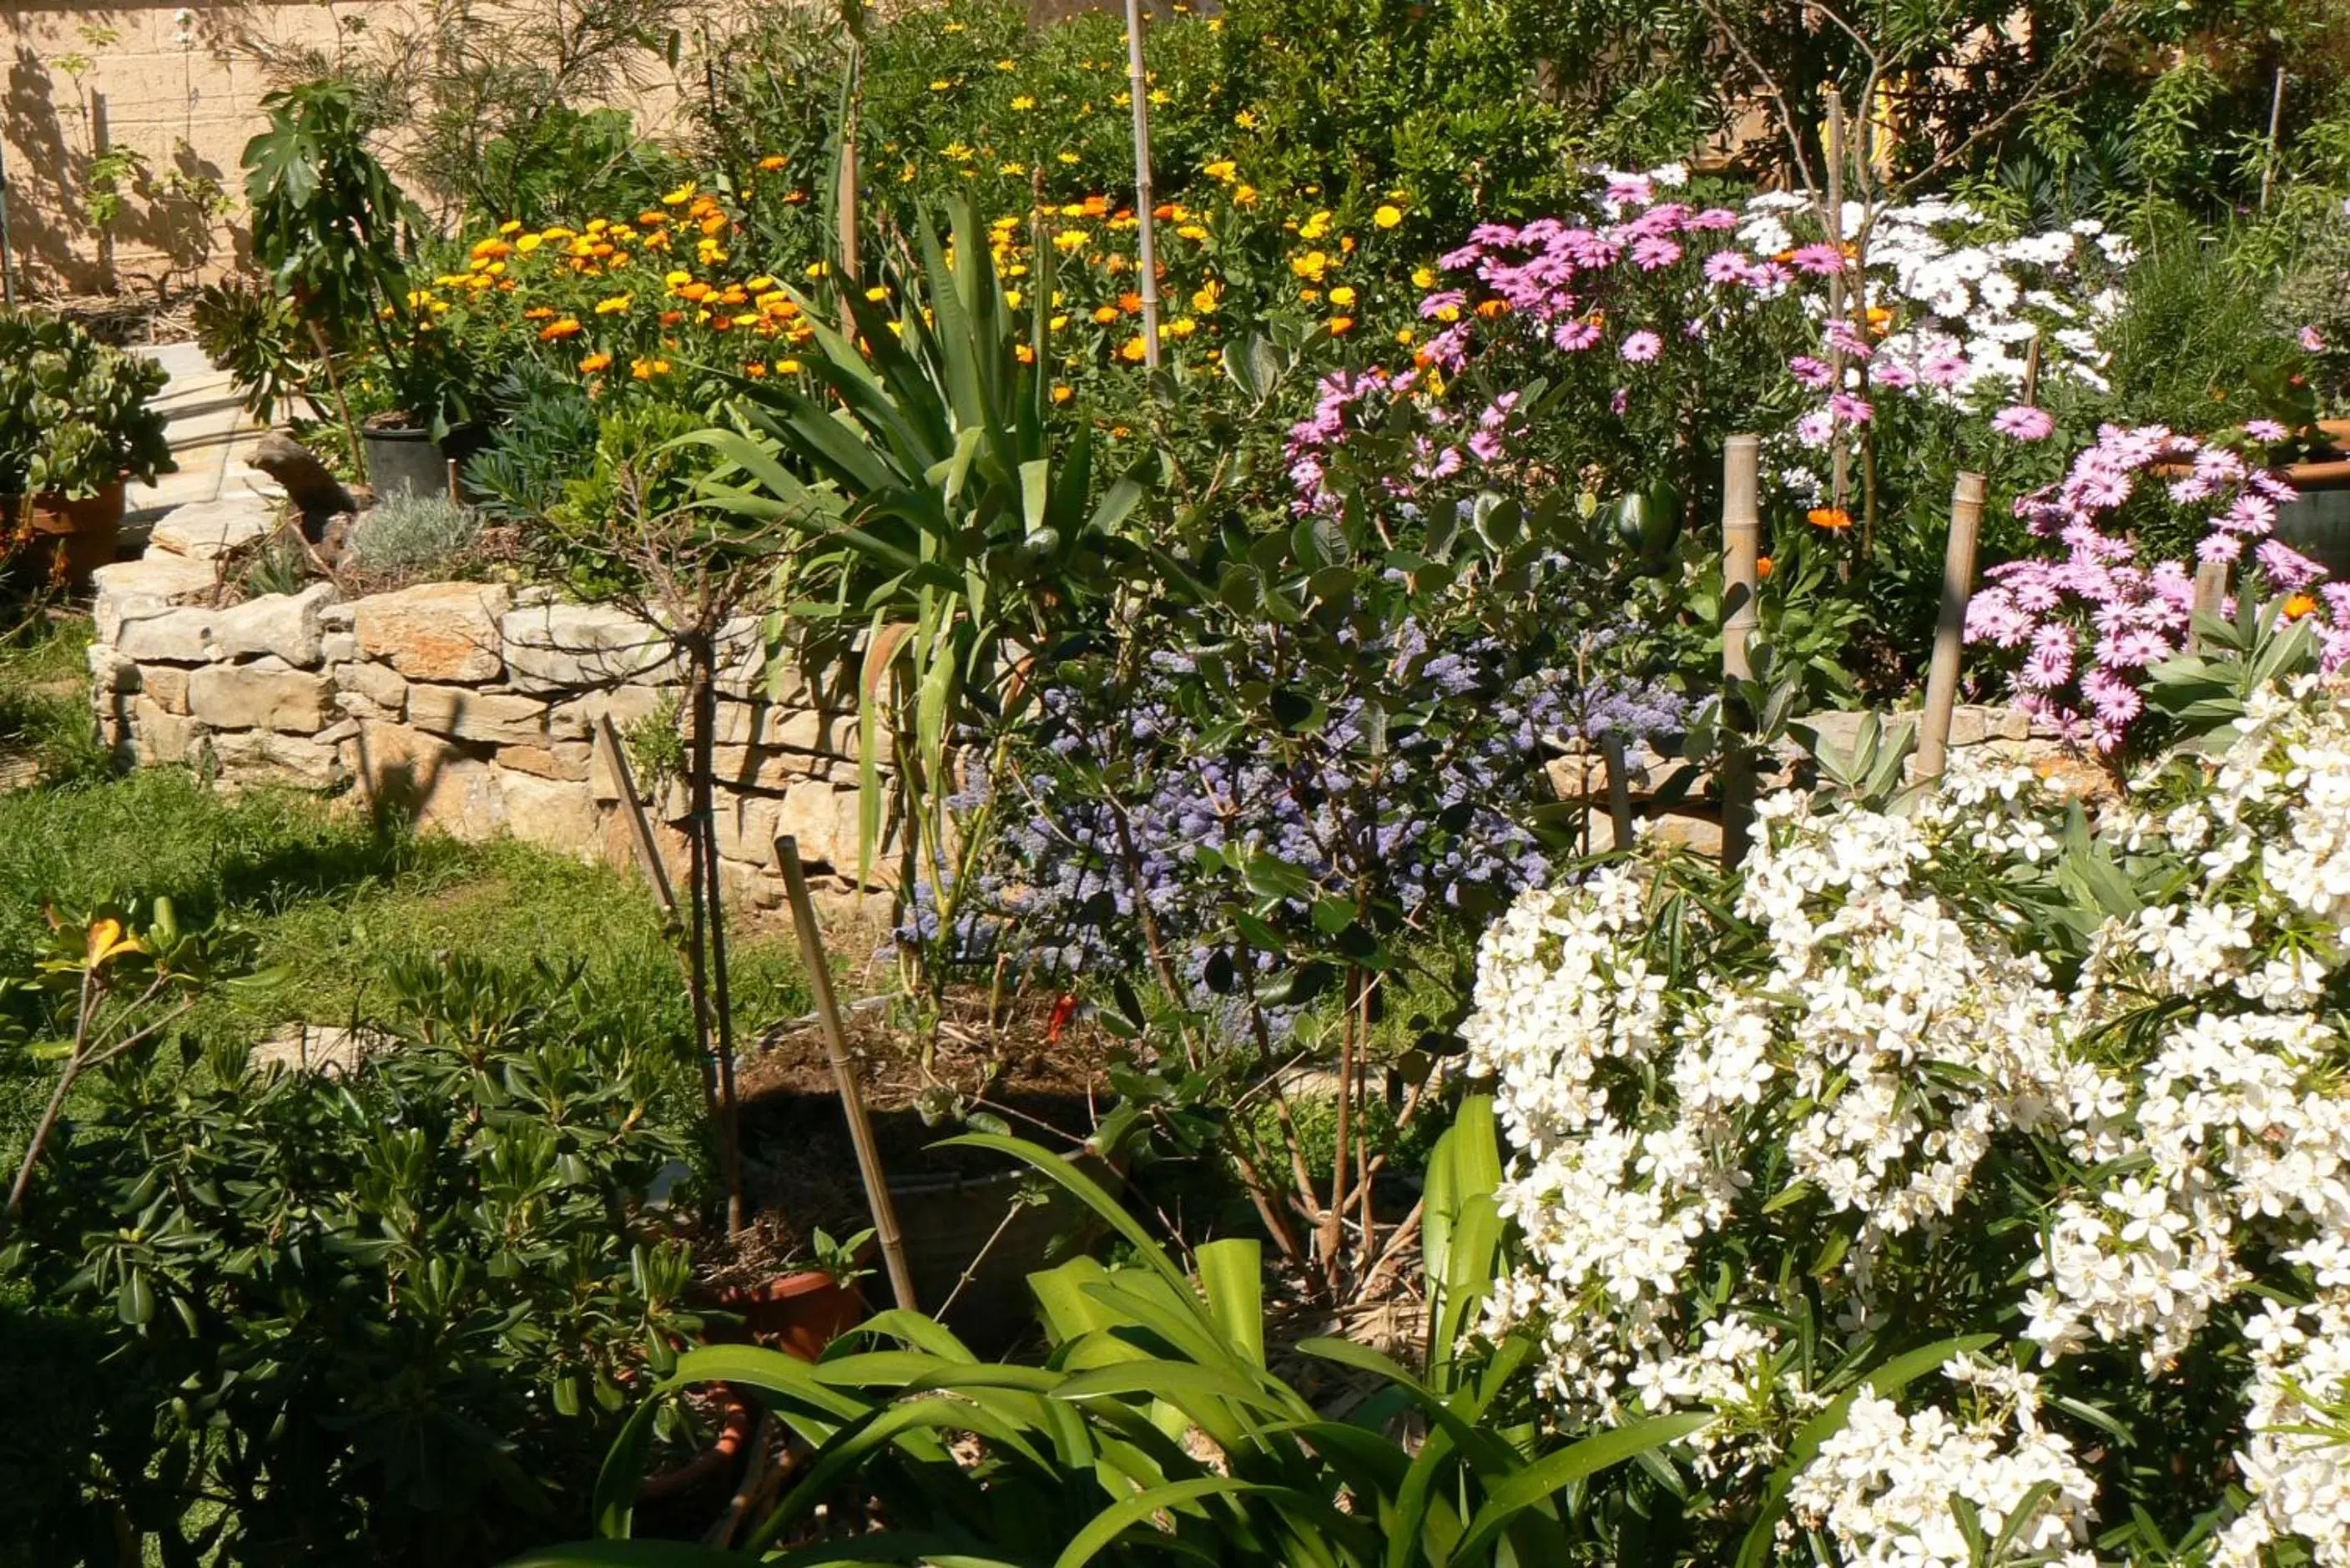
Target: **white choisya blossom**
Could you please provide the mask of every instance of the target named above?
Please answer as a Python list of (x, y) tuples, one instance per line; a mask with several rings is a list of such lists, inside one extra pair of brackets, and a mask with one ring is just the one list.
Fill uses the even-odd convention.
[(2297, 1540), (2318, 1568), (2340, 1568), (2350, 1563), (2350, 1251), (2336, 1242), (2331, 1253), (2338, 1286), (2304, 1308), (2272, 1303), (2247, 1328), (2257, 1365), (2246, 1420), (2251, 1438), (2238, 1459), (2254, 1504), (2222, 1532), (2216, 1559), (2225, 1568), (2261, 1568), (2263, 1549), (2282, 1538)]
[[(1796, 1366), (1786, 1280), (1804, 1277), (1832, 1352), (1923, 1322), (2002, 1333), (2047, 1376), (2096, 1376), (2120, 1351), (2157, 1382), (2213, 1334), (2256, 1346), (2238, 1469), (2255, 1502), (2227, 1536), (2236, 1563), (2288, 1537), (2321, 1563), (2350, 1567), (2350, 1055), (2334, 987), (2350, 967), (2350, 694), (2308, 686), (2256, 695), (2230, 745), (2153, 769), (2092, 819), (2024, 770), (1969, 767), (1885, 810), (1788, 792), (1759, 805), (1760, 842), (1731, 884), (1643, 856), (1520, 900), (1486, 936), (1468, 1039), (1471, 1068), (1490, 1076), (1515, 1157), (1501, 1196), (1526, 1260), (1489, 1303), (1489, 1327), (1537, 1324), (1545, 1350), (1540, 1386), (1565, 1417), (1591, 1421), (1710, 1406), (1726, 1415), (1700, 1441), (1701, 1470), (1751, 1475), (1783, 1454), (1794, 1426), (1828, 1402)], [(1950, 1495), (1984, 1501), (2053, 1483), (2033, 1551), (2073, 1552), (2099, 1501), (2057, 1426), (2041, 1424), (2036, 1386), (2014, 1385), (2002, 1428), (1955, 1421), (1938, 1403), (1866, 1393), (1793, 1493), (1852, 1563), (1944, 1563)], [(2074, 930), (2072, 960), (2050, 962), (2050, 931)]]
[[(1994, 1568), (2010, 1562), (2091, 1563), (2089, 1553), (2070, 1551), (2086, 1539), (2095, 1489), (2064, 1436), (2045, 1429), (2038, 1417), (2039, 1381), (2032, 1376), (1961, 1356), (1946, 1365), (1943, 1376), (1972, 1391), (1979, 1410), (1963, 1421), (1931, 1405), (1906, 1416), (1891, 1399), (1866, 1392), (1855, 1398), (1848, 1421), (1822, 1443), (1816, 1459), (1799, 1475), (1790, 1490), (1790, 1504), (1834, 1539), (1841, 1563), (1856, 1568)], [(2008, 1540), (1999, 1553), (1979, 1556), (1953, 1501), (1961, 1499), (1974, 1509), (1976, 1531), (1987, 1541)]]

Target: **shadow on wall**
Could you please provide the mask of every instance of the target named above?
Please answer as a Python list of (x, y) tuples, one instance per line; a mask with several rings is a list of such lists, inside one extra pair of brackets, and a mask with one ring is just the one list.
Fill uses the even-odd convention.
[[(249, 243), (240, 231), (233, 238), (220, 226), (239, 177), (181, 135), (158, 136), (168, 126), (136, 108), (140, 85), (134, 80), (125, 99), (138, 120), (128, 131), (94, 123), (89, 91), (109, 82), (115, 55), (155, 26), (154, 13), (174, 9), (167, 4), (70, 8), (71, 31), (58, 36), (31, 25), (35, 12), (54, 16), (60, 7), (19, 5), (0, 0), (0, 18), (13, 32), (0, 130), (5, 142), (11, 275), (20, 293), (34, 298), (113, 291), (159, 294), (224, 262), (249, 263)], [(109, 143), (136, 150), (138, 160), (107, 166), (98, 157), (101, 129)], [(115, 211), (101, 223), (93, 211), (94, 183), (112, 182)], [(185, 90), (192, 109), (198, 91), (192, 80)], [(199, 53), (218, 58), (217, 47)]]

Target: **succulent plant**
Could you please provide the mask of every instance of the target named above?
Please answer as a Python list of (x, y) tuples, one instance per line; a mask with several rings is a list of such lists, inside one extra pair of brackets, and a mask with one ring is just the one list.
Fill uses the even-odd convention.
[(0, 312), (0, 494), (57, 493), (71, 499), (90, 495), (126, 477), (146, 483), (176, 467), (168, 449), (163, 417), (149, 404), (169, 378), (155, 361), (100, 344), (69, 321), (26, 312)]

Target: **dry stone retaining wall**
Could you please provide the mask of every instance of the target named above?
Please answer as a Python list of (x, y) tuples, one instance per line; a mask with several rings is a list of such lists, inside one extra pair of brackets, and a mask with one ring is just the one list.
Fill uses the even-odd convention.
[[(130, 762), (192, 764), (230, 785), (269, 784), (347, 790), (376, 810), (473, 840), (504, 834), (585, 858), (629, 863), (637, 851), (599, 720), (620, 732), (685, 707), (684, 669), (664, 631), (617, 607), (564, 602), (545, 590), (480, 582), (434, 582), (345, 602), (328, 582), (217, 608), (222, 557), (269, 529), (267, 504), (257, 496), (180, 509), (157, 526), (147, 556), (98, 572), (92, 694), (103, 739)], [(719, 851), (732, 896), (757, 909), (784, 898), (773, 843), (792, 833), (811, 869), (838, 895), (853, 891), (858, 832), (857, 729), (848, 679), (770, 678), (754, 622), (744, 618), (723, 636), (717, 732)], [(684, 884), (683, 789), (637, 780), (676, 886)]]

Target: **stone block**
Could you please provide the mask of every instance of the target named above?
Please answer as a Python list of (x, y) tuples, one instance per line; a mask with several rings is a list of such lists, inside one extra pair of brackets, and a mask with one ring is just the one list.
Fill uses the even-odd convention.
[(190, 671), (172, 666), (157, 665), (142, 668), (140, 672), (139, 689), (168, 712), (183, 715), (189, 712), (189, 688)]
[(203, 743), (210, 749), (221, 778), (233, 784), (280, 784), (310, 788), (328, 788), (347, 777), (337, 747), (305, 735), (249, 732), (210, 734)]
[(193, 671), (189, 680), (188, 703), (193, 716), (218, 730), (265, 729), (291, 734), (310, 734), (339, 716), (331, 702), (332, 683), (325, 675), (297, 671), (270, 671), (227, 666), (212, 666)]
[(92, 680), (92, 689), (94, 693), (115, 693), (139, 691), (141, 687), (140, 671), (136, 662), (109, 645), (93, 643), (87, 649), (86, 658)]
[(551, 780), (587, 782), (590, 775), (591, 744), (584, 741), (556, 741), (546, 745), (511, 745), (499, 747), (494, 759), (501, 768)]
[(207, 658), (217, 659), (275, 656), (297, 668), (309, 669), (320, 664), (322, 654), (319, 611), (338, 597), (331, 583), (312, 583), (297, 594), (265, 596), (213, 614)]
[(138, 761), (143, 763), (177, 763), (190, 760), (192, 751), (204, 732), (183, 711), (172, 712), (146, 694), (134, 699), (130, 711), (132, 734)]
[(505, 829), (515, 838), (586, 860), (599, 858), (603, 838), (602, 818), (589, 786), (583, 782), (560, 781), (509, 772), (496, 779)]
[(125, 619), (154, 615), (175, 606), (188, 605), (212, 597), (219, 581), (213, 566), (165, 552), (154, 552), (131, 561), (112, 563), (93, 572), (93, 611), (97, 641), (117, 644)]
[(205, 607), (156, 607), (145, 613), (125, 615), (110, 644), (125, 656), (142, 662), (168, 661), (189, 666), (207, 661), (213, 611)]
[(360, 696), (396, 719), (404, 714), (407, 697), (407, 681), (387, 666), (363, 660), (335, 666), (331, 675), (339, 691)]
[(528, 605), (505, 613), (500, 625), (509, 680), (520, 691), (538, 692), (566, 691), (657, 680), (678, 673), (674, 643), (667, 632), (615, 607), (555, 603)]
[(681, 710), (685, 695), (681, 688), (630, 682), (555, 703), (550, 710), (550, 732), (592, 736), (598, 719), (608, 715), (616, 728), (625, 733), (631, 725), (642, 722), (661, 711), (665, 704), (675, 701)]
[(322, 630), (320, 641), (322, 660), (331, 666), (353, 661), (359, 658), (359, 646), (356, 637), (349, 631)]
[(538, 746), (547, 742), (546, 704), (540, 700), (508, 693), (482, 691), (462, 687), (419, 684), (407, 687), (407, 715), (410, 725), (440, 734), (499, 745)]
[(814, 758), (756, 748), (722, 745), (713, 748), (712, 763), (714, 782), (721, 790), (783, 793), (795, 783), (809, 776)]
[(771, 867), (777, 864), (774, 846), (785, 803), (770, 796), (720, 797), (714, 804), (714, 821), (719, 854), (724, 859)]
[(196, 561), (210, 562), (225, 554), (255, 545), (276, 529), (276, 507), (260, 496), (245, 493), (176, 507), (155, 524), (151, 536), (151, 547)]
[(342, 746), (342, 755), (378, 818), (433, 827), (462, 836), (479, 838), (494, 832), (500, 810), (495, 770), (441, 737), (400, 724), (362, 719), (359, 735)]
[(1960, 705), (1953, 708), (1948, 742), (1950, 747), (1968, 747), (1981, 744), (1991, 736), (1991, 711), (1979, 705)]
[[(772, 834), (795, 836), (803, 863), (828, 867), (847, 876), (853, 876), (857, 866), (859, 828), (858, 792), (855, 788), (837, 789), (828, 783), (810, 780), (794, 784), (783, 798)], [(772, 848), (760, 857), (772, 858)]]
[(353, 627), (359, 651), (412, 679), (439, 681), (480, 682), (496, 680), (504, 670), (500, 620), (511, 609), (511, 594), (504, 585), (453, 582), (424, 584), (358, 600), (353, 607)]

